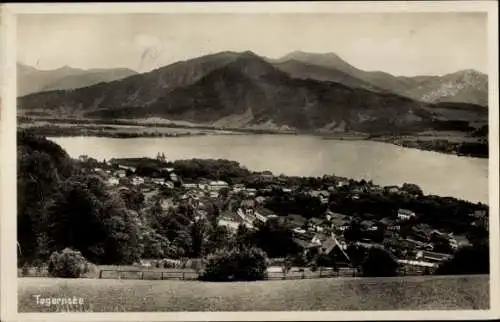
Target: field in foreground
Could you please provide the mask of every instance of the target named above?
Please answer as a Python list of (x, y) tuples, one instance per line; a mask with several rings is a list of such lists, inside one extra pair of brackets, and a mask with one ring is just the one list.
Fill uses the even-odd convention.
[[(112, 280), (84, 279), (18, 278), (18, 307), (20, 313), (29, 312), (83, 311), (88, 312), (152, 312), (185, 311), (274, 311), (297, 310), (412, 310), (489, 309), (489, 276), (417, 276), (413, 277), (379, 278), (342, 278), (278, 281), (218, 283), (175, 281)], [(49, 307), (37, 305), (34, 295), (45, 297), (82, 297), (85, 303), (81, 306)]]

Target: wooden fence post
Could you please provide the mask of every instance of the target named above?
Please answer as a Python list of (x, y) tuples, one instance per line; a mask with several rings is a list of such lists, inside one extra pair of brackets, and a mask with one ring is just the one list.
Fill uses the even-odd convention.
[(99, 279), (103, 278), (102, 277), (103, 270), (100, 270), (99, 273)]
[(185, 273), (183, 270), (182, 275), (182, 280), (185, 280)]
[(144, 271), (141, 271), (141, 280), (145, 279), (144, 278)]
[(162, 277), (164, 277), (164, 273), (162, 270), (161, 275), (161, 280), (165, 279)]
[(303, 270), (302, 273), (302, 277), (300, 278), (304, 279), (305, 277), (305, 270)]

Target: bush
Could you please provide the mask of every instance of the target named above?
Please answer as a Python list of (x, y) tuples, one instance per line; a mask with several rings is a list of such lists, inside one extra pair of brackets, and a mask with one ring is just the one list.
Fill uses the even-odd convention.
[(227, 252), (219, 251), (216, 253), (207, 256), (207, 265), (204, 271), (200, 276), (200, 279), (206, 281), (249, 281), (262, 280), (267, 277), (267, 264), (268, 262), (266, 254), (261, 249), (255, 248), (246, 248), (240, 249), (236, 248)]
[(390, 253), (381, 248), (371, 248), (368, 253), (361, 265), (362, 273), (364, 277), (383, 277), (396, 276), (398, 267), (399, 266), (397, 262)]
[(48, 271), (49, 275), (54, 277), (71, 278), (77, 278), (84, 274), (88, 272), (89, 266), (86, 260), (79, 251), (75, 251), (66, 247), (63, 251), (59, 252), (53, 252), (49, 259)]

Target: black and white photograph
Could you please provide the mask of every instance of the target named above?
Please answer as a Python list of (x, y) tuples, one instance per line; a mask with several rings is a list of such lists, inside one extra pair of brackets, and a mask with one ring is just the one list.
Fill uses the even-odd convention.
[(81, 12), (53, 5), (39, 12), (24, 10), (32, 5), (6, 5), (10, 15), (4, 35), (12, 30), (14, 49), (3, 55), (2, 94), (2, 180), (13, 179), (9, 184), (2, 182), (2, 223), (13, 221), (12, 225), (2, 225), (2, 265), (12, 265), (10, 300), (18, 314), (39, 313), (48, 319), (61, 313), (164, 313), (201, 312), (199, 318), (218, 312), (239, 312), (237, 319), (252, 319), (252, 312), (274, 312), (271, 319), (279, 319), (279, 312), (296, 312), (330, 312), (329, 319), (343, 312), (447, 311), (450, 318), (459, 310), (492, 312), (498, 286), (498, 248), (492, 241), (498, 241), (498, 39), (493, 44), (491, 32), (498, 27), (494, 1), (477, 1), (459, 10), (423, 9), (425, 4), (399, 5), (400, 11), (377, 1), (360, 11), (354, 2), (330, 3), (293, 10), (284, 3), (260, 7), (251, 3), (178, 4), (194, 10), (176, 10), (175, 3), (146, 10), (112, 12), (124, 4), (102, 4), (80, 4)]

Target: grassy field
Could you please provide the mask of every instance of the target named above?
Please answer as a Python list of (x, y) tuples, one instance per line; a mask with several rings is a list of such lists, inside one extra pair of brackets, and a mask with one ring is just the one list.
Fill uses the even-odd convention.
[[(90, 312), (152, 312), (185, 311), (272, 311), (295, 310), (433, 310), (456, 309), (489, 309), (489, 280), (488, 276), (420, 276), (414, 277), (380, 278), (337, 278), (302, 280), (220, 283), (175, 281), (107, 280), (89, 279), (18, 278), (18, 294), (19, 312), (55, 312), (59, 311)], [(34, 295), (38, 294), (42, 297), (81, 297), (85, 300), (83, 305), (45, 307), (37, 305)]]

